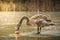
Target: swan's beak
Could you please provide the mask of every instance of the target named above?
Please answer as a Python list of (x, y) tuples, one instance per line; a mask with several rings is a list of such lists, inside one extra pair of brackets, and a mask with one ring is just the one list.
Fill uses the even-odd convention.
[(19, 31), (15, 31), (15, 34), (18, 34), (16, 35), (20, 34)]

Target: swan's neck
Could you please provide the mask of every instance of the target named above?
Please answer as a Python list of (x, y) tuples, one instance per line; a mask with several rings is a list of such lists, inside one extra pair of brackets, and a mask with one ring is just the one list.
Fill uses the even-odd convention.
[(29, 20), (28, 17), (24, 17), (26, 16), (22, 17), (20, 21), (17, 25), (17, 27), (16, 31), (18, 31), (24, 19), (27, 20), (26, 24), (28, 25), (29, 24)]

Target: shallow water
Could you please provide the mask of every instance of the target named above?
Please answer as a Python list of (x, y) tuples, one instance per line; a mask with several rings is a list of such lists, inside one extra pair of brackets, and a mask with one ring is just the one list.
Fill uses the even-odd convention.
[[(17, 36), (25, 36), (34, 37), (39, 37), (40, 36), (41, 35), (46, 35), (56, 36), (60, 36), (60, 30), (42, 30), (41, 34), (40, 33), (39, 35), (39, 36), (37, 35), (39, 34), (36, 34), (36, 31), (28, 32), (21, 33)], [(8, 34), (8, 36), (13, 37), (16, 35), (14, 34)]]
[[(28, 16), (28, 17), (31, 17), (31, 16), (36, 14), (36, 12), (28, 12), (28, 13), (27, 12), (0, 12), (0, 24), (5, 25), (0, 27), (2, 29), (0, 29), (0, 40), (60, 40), (60, 13), (59, 12), (47, 12), (45, 13), (45, 12), (40, 12), (40, 14), (44, 14), (52, 18), (51, 19), (57, 23), (58, 25), (56, 26), (47, 27), (42, 29), (41, 34), (38, 35), (38, 34), (36, 34), (36, 27), (26, 26), (26, 25), (24, 25), (24, 22), (22, 26), (21, 30), (24, 31), (19, 34), (19, 35), (16, 35), (14, 33), (15, 32), (15, 29), (14, 28), (15, 28), (15, 26), (11, 26), (11, 23), (12, 25), (17, 24), (20, 19), (22, 16)], [(5, 13), (5, 15), (3, 15)], [(7, 16), (7, 15), (9, 15)], [(26, 13), (27, 13), (27, 14)], [(4, 18), (4, 19), (3, 18)], [(3, 20), (2, 19), (3, 19)], [(6, 27), (7, 26), (7, 27)]]

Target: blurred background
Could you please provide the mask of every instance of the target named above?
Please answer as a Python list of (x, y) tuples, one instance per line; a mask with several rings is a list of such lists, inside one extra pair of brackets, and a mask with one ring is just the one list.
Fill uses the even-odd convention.
[(0, 11), (37, 11), (39, 9), (40, 12), (48, 12), (46, 11), (50, 12), (52, 11), (53, 12), (59, 12), (60, 10), (60, 0), (0, 0)]

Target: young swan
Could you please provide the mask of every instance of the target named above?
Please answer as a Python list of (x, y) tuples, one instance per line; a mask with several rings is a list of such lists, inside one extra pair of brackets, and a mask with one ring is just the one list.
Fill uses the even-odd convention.
[(40, 34), (41, 32), (41, 28), (45, 27), (46, 26), (54, 25), (55, 24), (51, 21), (53, 20), (49, 20), (48, 17), (44, 16), (46, 15), (39, 14), (37, 15), (35, 15), (30, 18), (26, 17), (27, 16), (22, 17), (19, 23), (17, 24), (16, 31), (16, 32), (14, 33), (19, 34), (19, 29), (22, 23), (22, 22), (24, 19), (27, 20), (26, 24), (29, 25), (33, 25), (31, 24), (36, 25), (37, 25), (37, 34)]

